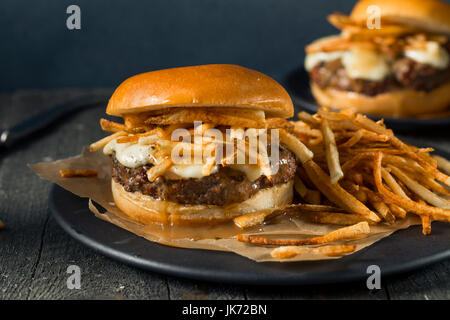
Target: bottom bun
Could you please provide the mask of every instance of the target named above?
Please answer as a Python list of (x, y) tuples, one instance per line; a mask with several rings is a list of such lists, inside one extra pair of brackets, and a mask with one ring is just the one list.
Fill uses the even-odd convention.
[(282, 205), (291, 203), (293, 198), (293, 182), (283, 183), (270, 188), (261, 190), (252, 197), (243, 202), (229, 205), (224, 207), (209, 205), (185, 205), (172, 202), (154, 199), (150, 196), (137, 192), (128, 192), (118, 183), (112, 180), (112, 192), (114, 200), (118, 208), (133, 220), (143, 224), (160, 223), (171, 225), (188, 225), (207, 224), (224, 222), (232, 219), (237, 216), (247, 213), (266, 209)]
[(379, 94), (375, 96), (367, 96), (362, 94), (330, 88), (323, 89), (311, 82), (311, 89), (314, 96), (319, 105), (335, 109), (351, 109), (358, 112), (379, 116), (400, 117), (411, 117), (426, 114), (442, 112), (450, 106), (450, 83), (447, 83), (429, 92), (410, 90), (401, 90)]

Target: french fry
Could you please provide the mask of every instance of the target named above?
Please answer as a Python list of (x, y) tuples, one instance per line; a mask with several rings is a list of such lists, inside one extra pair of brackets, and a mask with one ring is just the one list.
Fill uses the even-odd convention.
[(381, 166), (383, 153), (378, 151), (374, 159), (374, 178), (378, 191), (385, 197), (385, 201), (389, 203), (393, 203), (398, 205), (403, 208), (409, 212), (415, 213), (419, 215), (427, 215), (431, 217), (435, 220), (444, 221), (450, 222), (450, 210), (434, 207), (407, 199), (403, 197), (397, 195), (390, 191), (384, 186), (382, 182)]
[(368, 198), (367, 193), (363, 190), (361, 189), (359, 189), (355, 191), (355, 196), (361, 203), (365, 204), (368, 200)]
[(397, 218), (403, 219), (406, 217), (407, 211), (395, 204), (388, 204), (389, 207), (393, 215)]
[(357, 245), (329, 245), (313, 248), (308, 248), (296, 246), (283, 246), (275, 249), (271, 251), (271, 256), (278, 259), (285, 259), (290, 258), (306, 253), (310, 253), (318, 255), (323, 255), (332, 257), (336, 257), (351, 253), (355, 251)]
[(321, 201), (321, 195), (319, 191), (315, 190), (308, 189), (304, 197), (305, 202), (309, 204), (319, 205)]
[(427, 235), (431, 233), (431, 220), (430, 216), (422, 215), (420, 217), (422, 225), (422, 231), (423, 235)]
[(439, 194), (444, 195), (448, 197), (450, 197), (450, 188), (448, 188), (438, 183), (434, 180), (434, 177), (427, 176), (423, 177), (421, 175), (418, 179), (423, 185), (429, 188), (433, 191)]
[(315, 124), (319, 124), (319, 121), (310, 114), (304, 111), (302, 111), (298, 113), (297, 116), (299, 119), (307, 123)]
[(322, 133), (324, 140), (326, 155), (328, 166), (330, 173), (330, 180), (332, 184), (336, 184), (344, 175), (340, 165), (339, 159), (339, 155), (336, 144), (334, 135), (332, 131), (329, 126), (328, 121), (324, 119), (321, 125)]
[(301, 210), (308, 212), (320, 212), (324, 211), (333, 212), (340, 212), (343, 210), (342, 209), (332, 206), (326, 205), (306, 204), (297, 204), (296, 206)]
[(150, 168), (147, 172), (147, 176), (149, 181), (152, 182), (159, 176), (163, 174), (172, 164), (172, 160), (170, 158), (166, 158), (160, 163)]
[(301, 179), (297, 176), (295, 176), (294, 179), (294, 186), (295, 190), (300, 196), (304, 198), (306, 195), (308, 191), (307, 187), (305, 185)]
[(284, 206), (258, 211), (242, 215), (233, 219), (235, 225), (242, 229), (248, 228), (253, 226), (261, 224), (266, 221), (286, 213), (292, 208), (289, 204)]
[(97, 177), (98, 175), (98, 171), (94, 170), (79, 169), (75, 170), (70, 169), (67, 169), (63, 170), (59, 170), (60, 176), (63, 178), (83, 177)]
[(89, 148), (90, 151), (93, 152), (98, 150), (102, 148), (111, 141), (119, 137), (127, 135), (128, 134), (124, 131), (119, 131), (98, 141), (91, 144)]
[(359, 214), (374, 222), (380, 221), (380, 218), (373, 212), (349, 193), (342, 188), (339, 184), (331, 184), (328, 176), (317, 164), (310, 160), (303, 164), (304, 167), (310, 179), (314, 182), (316, 187), (331, 201), (349, 212)]
[(365, 221), (350, 226), (341, 228), (322, 236), (319, 236), (306, 239), (273, 239), (265, 237), (253, 235), (239, 234), (236, 236), (237, 241), (253, 244), (262, 245), (292, 246), (313, 245), (324, 244), (339, 241), (347, 241), (359, 239), (367, 236), (370, 232), (370, 228), (368, 223)]
[(372, 205), (375, 209), (383, 218), (387, 223), (392, 224), (395, 222), (395, 218), (390, 211), (389, 207), (384, 203), (380, 201), (371, 201)]
[(150, 138), (142, 141), (146, 141), (142, 144), (150, 144), (150, 139), (153, 143), (156, 139), (155, 138), (161, 139), (166, 138), (168, 137), (166, 133), (163, 129), (159, 128), (158, 128), (150, 130), (144, 133), (140, 133), (129, 135), (128, 136), (117, 139), (117, 143), (133, 143), (140, 141), (140, 139), (145, 138)]
[[(364, 217), (354, 214), (350, 214), (335, 212), (327, 212), (321, 211), (323, 212), (310, 212), (306, 214), (307, 219), (314, 223), (327, 224), (346, 226), (353, 225), (357, 223), (367, 221)], [(372, 224), (373, 222), (368, 221), (369, 224)]]
[(447, 200), (440, 197), (409, 177), (405, 174), (399, 169), (390, 165), (391, 172), (399, 178), (408, 188), (419, 196), (427, 202), (437, 207), (445, 209), (450, 209), (450, 202)]
[(281, 215), (287, 213), (289, 214), (294, 213), (317, 212), (326, 210), (327, 211), (339, 211), (339, 208), (324, 205), (304, 204), (291, 204), (259, 211), (248, 213), (237, 217), (233, 219), (234, 224), (240, 228), (245, 229), (257, 225)]
[(341, 168), (344, 173), (344, 174), (351, 170), (355, 166), (361, 161), (369, 158), (373, 157), (375, 153), (373, 152), (361, 152), (363, 153), (359, 153), (345, 162), (344, 163)]
[(385, 168), (381, 168), (382, 177), (385, 181), (389, 187), (394, 193), (407, 199), (409, 199), (409, 198), (404, 191), (397, 182), (392, 176)]
[(352, 137), (348, 139), (345, 143), (342, 144), (338, 147), (345, 148), (351, 148), (351, 147), (359, 142), (363, 136), (363, 134), (362, 130), (357, 130)]
[(109, 132), (116, 133), (114, 132), (126, 131), (126, 126), (123, 124), (116, 123), (103, 118), (101, 118), (100, 121), (100, 125), (102, 129), (103, 130)]
[(2, 229), (6, 226), (5, 225), (0, 219), (0, 229)]
[(440, 170), (444, 171), (447, 175), (450, 175), (450, 161), (440, 156), (434, 155), (433, 157), (436, 161), (437, 162), (437, 166)]
[(291, 122), (283, 118), (270, 118), (266, 120), (266, 124), (268, 129), (284, 129), (288, 131), (292, 131), (294, 127), (294, 124)]
[(280, 128), (279, 133), (279, 134), (281, 142), (285, 144), (287, 148), (293, 152), (302, 163), (306, 162), (312, 159), (314, 155), (313, 154), (307, 147), (294, 136), (288, 133), (284, 130)]

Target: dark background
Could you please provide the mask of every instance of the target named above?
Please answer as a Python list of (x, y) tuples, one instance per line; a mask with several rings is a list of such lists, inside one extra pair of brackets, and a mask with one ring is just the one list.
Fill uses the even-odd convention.
[[(326, 15), (335, 11), (349, 13), (355, 0), (316, 0), (312, 1), (286, 0), (157, 0), (150, 1), (126, 0), (113, 1), (101, 0), (66, 1), (62, 0), (2, 0), (0, 6), (0, 38), (2, 42), (0, 53), (0, 91), (9, 91), (17, 88), (114, 87), (126, 78), (134, 74), (152, 70), (179, 66), (214, 63), (232, 63), (246, 66), (266, 73), (279, 80), (291, 70), (302, 64), (304, 46), (315, 38), (337, 32), (326, 20)], [(71, 3), (81, 7), (81, 30), (67, 30), (66, 25), (66, 9)]]

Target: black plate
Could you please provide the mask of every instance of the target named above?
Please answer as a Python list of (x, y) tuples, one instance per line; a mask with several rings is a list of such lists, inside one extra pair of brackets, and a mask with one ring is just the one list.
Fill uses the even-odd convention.
[[(318, 108), (317, 104), (311, 92), (308, 73), (303, 67), (300, 67), (293, 71), (286, 76), (284, 80), (284, 85), (290, 94), (297, 111), (304, 110), (314, 114)], [(450, 117), (444, 118), (421, 119), (413, 118), (394, 118), (384, 117), (387, 126), (398, 131), (403, 131), (412, 129), (449, 126), (450, 124)], [(379, 117), (370, 116), (372, 119), (377, 120), (382, 119)]]
[[(266, 285), (296, 285), (332, 283), (367, 279), (367, 266), (378, 265), (383, 276), (416, 269), (450, 257), (450, 224), (433, 222), (431, 235), (423, 237), (420, 226), (415, 226), (399, 231), (356, 253), (336, 260), (281, 263), (275, 262), (257, 263), (233, 253), (206, 250), (175, 248), (154, 243), (97, 218), (88, 210), (88, 200), (77, 196), (54, 184), (50, 193), (49, 206), (54, 217), (64, 230), (76, 239), (100, 253), (119, 261), (147, 270), (187, 278), (232, 283)], [(438, 153), (449, 158), (449, 154)]]

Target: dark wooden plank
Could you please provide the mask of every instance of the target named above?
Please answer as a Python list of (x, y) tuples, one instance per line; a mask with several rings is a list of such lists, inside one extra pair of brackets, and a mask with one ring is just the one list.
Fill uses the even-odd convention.
[[(28, 144), (29, 148), (21, 148), (13, 150), (0, 158), (0, 217), (6, 223), (6, 228), (0, 232), (0, 241), (1, 245), (0, 256), (0, 289), (1, 287), (0, 298), (19, 298), (23, 299), (28, 297), (32, 276), (40, 257), (41, 242), (47, 217), (47, 197), (49, 186), (44, 184), (26, 168), (26, 162), (43, 159), (45, 155), (44, 149), (37, 144)], [(1, 112), (2, 126), (8, 126), (22, 119), (29, 106), (20, 103), (21, 99), (21, 93), (11, 95), (5, 102), (2, 98)]]
[(175, 300), (183, 300), (187, 299), (202, 300), (206, 299), (219, 300), (228, 300), (245, 299), (245, 291), (243, 287), (224, 284), (220, 284), (201, 281), (197, 281), (168, 277), (168, 284), (170, 295), (170, 299)]
[(293, 299), (297, 300), (316, 299), (350, 299), (379, 300), (388, 298), (385, 288), (378, 290), (370, 290), (366, 288), (366, 283), (358, 282), (359, 283), (337, 284), (314, 286), (282, 287), (251, 287), (247, 289), (246, 295), (249, 300), (258, 299), (268, 300), (273, 299)]
[[(29, 299), (168, 299), (168, 291), (166, 282), (164, 277), (156, 274), (152, 274), (111, 260), (80, 244), (65, 233), (57, 224), (52, 217), (50, 217), (42, 244), (42, 249), (36, 270), (30, 286)], [(69, 265), (75, 265), (81, 268), (81, 289), (67, 289), (67, 280), (69, 276), (67, 269)]]
[(435, 299), (450, 300), (450, 259), (442, 262), (432, 265), (422, 270), (416, 272), (403, 274), (393, 277), (387, 281), (387, 287), (390, 299), (405, 299), (428, 300)]

